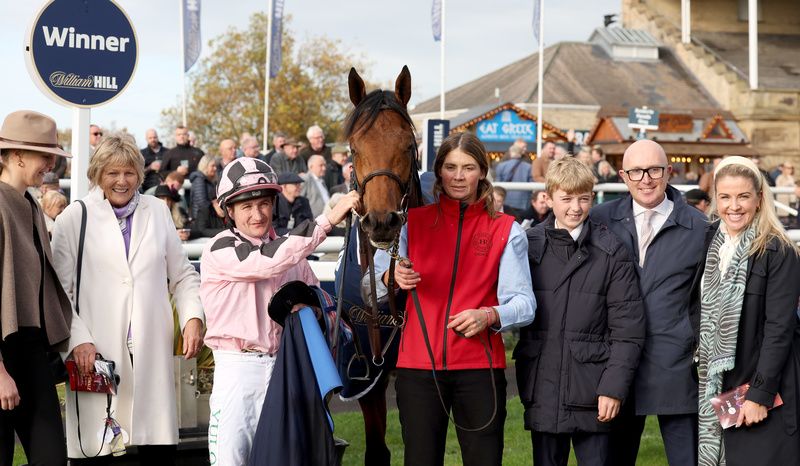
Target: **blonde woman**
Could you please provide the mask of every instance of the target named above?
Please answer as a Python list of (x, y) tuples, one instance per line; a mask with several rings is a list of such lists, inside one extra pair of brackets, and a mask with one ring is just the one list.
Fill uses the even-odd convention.
[(41, 203), (45, 221), (48, 233), (51, 233), (55, 223), (55, 219), (66, 207), (68, 203), (67, 198), (61, 193), (57, 191), (48, 191), (42, 196)]
[[(79, 304), (80, 320), (74, 319), (68, 347), (82, 372), (91, 372), (97, 354), (114, 361), (121, 380), (117, 395), (112, 398), (111, 412), (128, 436), (126, 444), (138, 446), (140, 464), (171, 464), (178, 439), (177, 412), (175, 397), (173, 363), (173, 318), (170, 296), (175, 300), (183, 336), (185, 358), (196, 356), (202, 345), (203, 314), (199, 298), (199, 277), (182, 248), (167, 205), (157, 198), (138, 194), (144, 175), (144, 159), (131, 139), (111, 136), (103, 139), (90, 160), (88, 174), (92, 189), (85, 199), (87, 220), (80, 289), (76, 288), (77, 255), (82, 212), (81, 207), (73, 203), (57, 218), (53, 236), (55, 263), (61, 282), (74, 304)], [(92, 393), (74, 393), (68, 389), (66, 395), (67, 408), (66, 425), (68, 454), (74, 464), (85, 464), (86, 458), (99, 453), (104, 463), (111, 462), (109, 444), (101, 445), (99, 438), (106, 415), (106, 397)]]
[[(796, 313), (800, 291), (800, 260), (797, 247), (787, 236), (777, 218), (767, 182), (750, 159), (736, 156), (724, 159), (716, 168), (714, 174), (715, 195), (712, 202), (712, 219), (718, 219), (709, 235), (710, 243), (698, 284), (700, 313), (698, 360), (699, 388), (699, 466), (773, 465), (796, 464), (800, 454), (800, 434), (797, 429), (798, 416), (798, 386), (800, 382), (800, 330)], [(749, 386), (735, 426), (722, 430), (710, 402), (711, 398), (744, 384)], [(775, 408), (775, 400), (779, 393), (784, 405)]]

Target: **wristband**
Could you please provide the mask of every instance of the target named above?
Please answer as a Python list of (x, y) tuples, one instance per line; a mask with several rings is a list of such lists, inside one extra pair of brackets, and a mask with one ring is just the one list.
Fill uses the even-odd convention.
[(481, 310), (485, 311), (487, 316), (487, 324), (486, 326), (487, 328), (493, 325), (496, 322), (493, 322), (494, 310), (494, 308), (490, 307), (482, 307)]

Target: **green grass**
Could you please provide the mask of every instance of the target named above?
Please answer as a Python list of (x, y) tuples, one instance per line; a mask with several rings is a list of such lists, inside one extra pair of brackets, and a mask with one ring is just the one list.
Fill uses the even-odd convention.
[[(519, 399), (515, 397), (507, 402), (508, 413), (505, 425), (505, 436), (504, 465), (532, 465), (532, 450), (529, 431), (524, 430), (522, 418), (523, 411)], [(364, 428), (360, 411), (334, 414), (336, 436), (344, 439), (350, 443), (344, 458), (343, 465), (363, 465), (364, 441)], [(637, 466), (667, 466), (663, 446), (655, 417), (649, 417), (642, 439)], [(403, 465), (403, 446), (397, 409), (389, 411), (387, 426), (387, 443), (392, 454), (392, 465)], [(454, 429), (452, 424), (448, 432), (445, 456), (445, 465), (462, 465), (460, 452)], [(569, 465), (577, 465), (573, 455), (570, 460)]]

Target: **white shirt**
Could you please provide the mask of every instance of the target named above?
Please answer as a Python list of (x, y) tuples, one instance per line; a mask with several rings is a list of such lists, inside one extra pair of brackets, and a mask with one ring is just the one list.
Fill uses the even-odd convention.
[[(577, 240), (581, 233), (585, 222), (581, 222), (581, 224), (580, 224), (571, 231), (568, 231), (570, 235), (574, 241), (578, 241)], [(567, 228), (563, 228), (559, 225), (557, 220), (556, 219), (553, 226), (557, 229), (566, 229)]]
[(654, 214), (651, 219), (651, 225), (654, 237), (662, 227), (673, 210), (674, 203), (665, 195), (661, 203), (652, 209), (648, 209), (639, 205), (634, 199), (633, 204), (633, 211), (636, 229), (638, 238), (642, 236), (642, 229), (645, 211), (650, 210), (654, 211)]

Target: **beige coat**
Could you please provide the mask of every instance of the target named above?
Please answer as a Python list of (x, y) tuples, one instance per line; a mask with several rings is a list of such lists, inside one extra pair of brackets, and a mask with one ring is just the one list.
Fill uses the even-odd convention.
[[(72, 310), (70, 302), (59, 284), (52, 264), (53, 260), (42, 211), (38, 203), (27, 193), (23, 196), (8, 184), (0, 182), (0, 269), (2, 276), (0, 283), (0, 335), (4, 341), (7, 336), (18, 331), (19, 327), (41, 327), (40, 312), (43, 312), (48, 339), (51, 345), (58, 345), (57, 349), (61, 349), (69, 336), (70, 323), (72, 319)], [(44, 262), (37, 251), (33, 240), (34, 224), (45, 255)], [(43, 277), (43, 310), (38, 306), (40, 286)], [(37, 263), (45, 266), (45, 274)]]
[[(99, 189), (94, 189), (85, 199), (88, 214), (80, 293), (80, 319), (73, 320), (68, 351), (85, 342), (93, 342), (104, 358), (114, 360), (121, 379), (118, 394), (112, 401), (112, 415), (130, 435), (130, 445), (176, 444), (178, 440), (177, 412), (173, 368), (173, 320), (169, 296), (173, 294), (182, 329), (191, 318), (204, 318), (198, 294), (199, 276), (187, 259), (177, 235), (167, 205), (152, 196), (143, 195), (132, 219), (130, 251), (126, 259), (124, 242), (112, 208)], [(73, 203), (57, 218), (53, 236), (54, 262), (62, 283), (70, 298), (74, 300), (74, 289), (78, 240), (82, 215), (80, 205)], [(105, 414), (106, 397), (100, 394), (79, 393), (82, 445), (88, 455), (94, 455), (100, 446), (98, 438)], [(69, 457), (83, 458), (78, 443), (74, 393), (67, 389), (67, 413), (66, 432)], [(132, 363), (126, 344), (129, 324), (132, 332), (135, 369)], [(106, 445), (103, 454), (110, 452)]]

